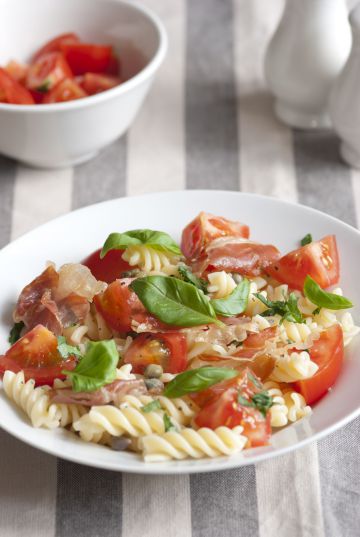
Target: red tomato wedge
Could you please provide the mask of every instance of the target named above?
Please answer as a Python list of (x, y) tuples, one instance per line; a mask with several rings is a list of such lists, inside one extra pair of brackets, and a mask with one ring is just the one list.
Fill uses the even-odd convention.
[(84, 90), (88, 95), (93, 95), (107, 90), (117, 86), (121, 84), (121, 80), (119, 77), (101, 74), (93, 73), (86, 73), (82, 78), (79, 83)]
[(117, 332), (125, 333), (133, 330), (132, 321), (139, 323), (146, 323), (148, 331), (164, 329), (164, 325), (154, 317), (147, 312), (135, 293), (128, 288), (132, 280), (131, 278), (118, 279), (111, 283), (104, 292), (94, 297), (94, 303), (96, 308), (111, 328)]
[(35, 62), (31, 65), (28, 71), (26, 81), (26, 85), (28, 89), (46, 93), (64, 79), (69, 78), (73, 76), (70, 68), (63, 55), (59, 52), (50, 52), (45, 54), (44, 54)]
[(85, 92), (74, 80), (66, 78), (62, 80), (45, 95), (42, 102), (44, 104), (50, 104), (54, 103), (65, 102), (82, 98), (86, 97), (87, 95)]
[(63, 43), (60, 48), (67, 60), (74, 75), (82, 75), (86, 73), (105, 73), (110, 65), (112, 56), (113, 56), (112, 46), (106, 45), (99, 45), (87, 43)]
[(18, 82), (4, 69), (0, 67), (0, 102), (11, 104), (29, 105), (36, 104), (32, 96), (29, 91), (25, 88)]
[(148, 364), (160, 364), (165, 372), (172, 373), (179, 373), (185, 370), (187, 366), (187, 347), (185, 335), (180, 333), (168, 333), (146, 334), (139, 335), (132, 343), (126, 352), (124, 358), (124, 363), (131, 363), (133, 367), (132, 371), (135, 373), (143, 374)]
[(322, 288), (326, 288), (339, 282), (340, 266), (336, 238), (334, 235), (329, 235), (318, 241), (311, 243), (291, 252), (284, 256), (267, 269), (267, 272), (278, 281), (288, 284), (291, 288), (301, 290), (303, 289), (304, 282), (307, 275), (311, 276)]
[(229, 238), (221, 242), (221, 244), (212, 243), (208, 246), (204, 255), (198, 260), (191, 264), (194, 272), (201, 275), (206, 272), (223, 271), (237, 273), (246, 276), (258, 276), (264, 273), (267, 268), (275, 262), (280, 256), (278, 249), (272, 245), (266, 245)]
[(10, 76), (18, 82), (22, 84), (24, 84), (26, 79), (27, 73), (29, 68), (28, 65), (21, 64), (14, 60), (10, 60), (4, 68), (10, 75)]
[(196, 218), (185, 227), (182, 233), (181, 248), (185, 256), (189, 259), (198, 258), (209, 243), (216, 238), (229, 236), (249, 238), (249, 227), (241, 223), (228, 220), (222, 217), (215, 216), (202, 211)]
[(33, 62), (37, 61), (41, 56), (47, 53), (52, 52), (60, 52), (62, 44), (79, 42), (79, 37), (74, 33), (64, 33), (54, 38), (49, 41), (35, 53), (32, 59)]
[[(199, 393), (203, 406), (195, 418), (194, 421), (198, 427), (207, 427), (214, 429), (220, 426), (227, 426), (231, 428), (240, 425), (244, 427), (244, 435), (248, 437), (249, 445), (246, 447), (254, 447), (268, 444), (271, 435), (270, 416), (270, 412), (265, 416), (255, 407), (241, 404), (238, 400), (239, 395), (250, 401), (253, 395), (261, 391), (261, 382), (247, 369), (234, 379), (217, 384), (207, 390)], [(201, 400), (195, 398), (196, 404), (201, 404)], [(255, 377), (256, 384), (252, 381)]]
[(336, 324), (322, 333), (319, 339), (315, 341), (313, 346), (309, 350), (311, 359), (320, 367), (314, 376), (306, 380), (299, 381), (295, 383), (295, 387), (304, 397), (308, 405), (318, 401), (333, 385), (338, 377), (343, 365), (344, 355), (343, 333), (340, 325)]
[(32, 377), (37, 385), (47, 384), (52, 385), (55, 378), (66, 378), (61, 372), (64, 369), (72, 370), (76, 365), (76, 361), (75, 357), (70, 357), (66, 360), (62, 359), (57, 350), (57, 337), (42, 325), (38, 325), (21, 338), (7, 351), (5, 355), (0, 357), (0, 376), (8, 369), (16, 373), (23, 369), (26, 381)]
[(122, 277), (122, 273), (133, 269), (122, 257), (124, 250), (110, 250), (101, 260), (100, 255), (101, 249), (98, 249), (85, 259), (82, 264), (88, 267), (96, 279), (109, 283), (110, 283), (117, 279)]

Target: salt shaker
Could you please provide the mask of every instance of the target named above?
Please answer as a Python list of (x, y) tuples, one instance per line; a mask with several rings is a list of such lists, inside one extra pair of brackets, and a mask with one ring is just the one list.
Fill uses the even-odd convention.
[(345, 0), (287, 0), (283, 16), (268, 48), (265, 60), (265, 73), (269, 88), (275, 97), (275, 113), (282, 121), (291, 126), (302, 128), (323, 128), (331, 125), (327, 107), (330, 91), (336, 78), (347, 60), (351, 45), (351, 33), (348, 21), (348, 12)]
[(360, 4), (352, 11), (350, 17), (350, 23), (352, 28), (353, 40), (352, 49), (348, 60), (332, 91), (330, 98), (330, 113), (334, 129), (342, 140), (340, 151), (344, 160), (353, 167), (360, 168), (360, 59)]

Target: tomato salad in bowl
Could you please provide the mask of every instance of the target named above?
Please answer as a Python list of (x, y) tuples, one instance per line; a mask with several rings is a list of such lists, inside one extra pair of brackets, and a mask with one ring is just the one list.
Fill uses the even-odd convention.
[(24, 105), (39, 104), (48, 104), (73, 100), (96, 94), (121, 84), (120, 71), (120, 64), (111, 45), (88, 43), (82, 42), (77, 34), (72, 32), (62, 34), (53, 38), (34, 53), (29, 64), (23, 64), (13, 60), (9, 61), (4, 67), (0, 67), (0, 102), (4, 103)]
[(353, 305), (338, 286), (340, 265), (336, 239), (333, 235), (315, 240), (307, 233), (297, 249), (284, 255), (273, 244), (261, 244), (250, 239), (249, 226), (206, 213), (201, 213), (183, 229), (181, 247), (166, 233), (148, 228), (111, 233), (102, 247), (80, 263), (67, 263), (57, 270), (52, 263), (20, 292), (14, 313), (14, 324), (9, 339), (11, 346), (0, 359), (0, 370), (6, 395), (25, 412), (34, 427), (57, 428), (65, 426), (84, 441), (105, 445), (117, 450), (132, 450), (148, 462), (232, 455), (246, 449), (269, 445), (273, 431), (311, 415), (311, 406), (325, 396), (340, 374), (344, 359), (344, 349), (359, 332), (348, 309)]

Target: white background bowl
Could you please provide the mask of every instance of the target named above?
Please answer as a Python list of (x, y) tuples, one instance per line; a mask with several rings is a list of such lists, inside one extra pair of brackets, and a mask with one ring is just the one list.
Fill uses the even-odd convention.
[[(351, 311), (357, 322), (360, 318), (360, 279), (358, 273), (360, 261), (360, 232), (325, 214), (303, 206), (255, 195), (232, 192), (210, 191), (189, 191), (156, 194), (114, 200), (84, 208), (52, 221), (32, 231), (4, 248), (0, 253), (0, 281), (3, 282), (0, 307), (0, 354), (8, 348), (7, 338), (11, 324), (11, 313), (21, 288), (42, 271), (46, 260), (52, 260), (58, 265), (83, 259), (92, 251), (100, 247), (110, 232), (141, 228), (150, 228), (166, 231), (179, 241), (182, 228), (202, 210), (247, 223), (250, 227), (252, 240), (276, 244), (284, 253), (297, 247), (301, 238), (310, 230), (315, 240), (329, 234), (336, 234), (341, 262), (341, 285), (345, 295), (357, 306)], [(257, 462), (292, 450), (332, 432), (360, 414), (360, 335), (346, 349), (346, 360), (342, 371), (333, 389), (314, 406), (312, 415), (275, 433), (267, 447), (249, 449), (231, 457), (208, 459), (144, 463), (139, 456), (128, 452), (117, 452), (105, 447), (86, 443), (64, 429), (52, 431), (33, 428), (24, 415), (6, 397), (0, 383), (0, 426), (16, 437), (47, 452), (72, 461), (106, 469), (142, 473), (175, 474), (212, 471), (231, 468)], [(63, 237), (73, 237), (69, 242)]]
[(42, 167), (65, 167), (86, 161), (125, 132), (132, 122), (151, 85), (153, 78), (165, 55), (167, 47), (167, 36), (159, 18), (146, 8), (136, 4), (119, 0), (38, 0), (34, 3), (27, 0), (0, 0), (0, 65), (4, 65), (11, 59), (26, 62), (36, 50), (48, 40), (59, 34), (72, 31), (78, 34), (82, 40), (113, 45), (122, 65), (121, 75), (126, 83), (100, 94), (71, 102), (43, 105), (18, 105), (0, 104), (0, 152), (31, 165)]

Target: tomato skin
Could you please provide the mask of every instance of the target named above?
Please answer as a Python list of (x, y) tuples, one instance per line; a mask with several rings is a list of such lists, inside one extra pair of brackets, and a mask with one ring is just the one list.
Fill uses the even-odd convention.
[(73, 79), (65, 78), (57, 84), (47, 93), (45, 95), (42, 101), (42, 104), (50, 104), (69, 101), (78, 99), (86, 97), (87, 95), (84, 91)]
[[(266, 417), (256, 408), (243, 405), (237, 401), (239, 393), (247, 399), (251, 399), (252, 395), (261, 391), (252, 381), (249, 377), (249, 370), (246, 370), (234, 379), (217, 384), (205, 391), (208, 392), (208, 398), (203, 396), (202, 402), (203, 406), (194, 419), (194, 421), (198, 427), (207, 427), (214, 429), (220, 426), (226, 426), (232, 428), (241, 425), (244, 429), (244, 434), (248, 439), (248, 447), (254, 447), (268, 444), (271, 435), (270, 414), (268, 411)], [(195, 399), (196, 404), (200, 404), (199, 399)]]
[[(277, 326), (273, 326), (260, 331), (259, 333), (250, 333), (244, 341), (243, 343), (243, 347), (248, 348), (254, 348), (258, 349), (263, 348), (265, 343), (267, 340), (275, 337), (277, 332)], [(237, 353), (234, 354), (237, 356)]]
[(10, 60), (4, 68), (10, 75), (11, 77), (21, 84), (24, 84), (26, 79), (27, 73), (29, 68), (28, 65), (21, 64), (14, 60)]
[(323, 289), (338, 283), (340, 274), (340, 265), (336, 239), (335, 235), (329, 235), (318, 241), (311, 243), (289, 253), (282, 257), (266, 270), (270, 275), (280, 282), (288, 284), (291, 288), (301, 290), (303, 289), (304, 282), (307, 275), (311, 276)]
[(52, 52), (60, 52), (62, 44), (69, 43), (75, 43), (80, 41), (79, 37), (74, 33), (65, 33), (57, 36), (49, 41), (35, 53), (32, 59), (33, 62), (37, 61), (41, 56), (47, 53)]
[(143, 374), (148, 364), (157, 364), (161, 365), (165, 373), (179, 373), (185, 370), (187, 366), (187, 347), (185, 335), (180, 333), (172, 333), (145, 334), (141, 334), (135, 339), (127, 350), (124, 357), (124, 363), (132, 363), (132, 372)]
[(321, 334), (319, 339), (315, 341), (313, 345), (309, 350), (311, 359), (320, 367), (313, 377), (295, 383), (295, 389), (303, 395), (307, 404), (313, 404), (323, 397), (336, 381), (341, 371), (344, 359), (344, 354), (343, 333), (340, 325), (336, 324), (325, 331)]
[(194, 259), (199, 257), (210, 242), (216, 238), (228, 236), (249, 238), (249, 227), (239, 222), (234, 222), (221, 217), (215, 216), (202, 211), (198, 216), (185, 227), (182, 233), (181, 248), (185, 256), (189, 259)]
[(4, 102), (10, 104), (29, 105), (36, 104), (30, 92), (25, 88), (18, 82), (4, 69), (0, 67), (0, 102)]
[(95, 278), (105, 282), (110, 283), (121, 277), (122, 273), (133, 269), (122, 257), (124, 250), (110, 250), (101, 260), (100, 255), (101, 249), (98, 249), (87, 257), (83, 262), (81, 263), (89, 268)]
[(32, 377), (35, 381), (36, 385), (52, 384), (55, 378), (66, 378), (61, 372), (64, 369), (72, 370), (76, 365), (76, 361), (75, 357), (70, 357), (66, 360), (62, 359), (57, 350), (57, 337), (42, 325), (38, 325), (17, 341), (4, 355), (0, 357), (0, 375), (2, 376), (6, 370), (10, 370), (16, 373), (23, 369), (26, 381)]
[(88, 95), (93, 95), (107, 90), (117, 86), (121, 84), (121, 80), (119, 77), (101, 74), (93, 73), (86, 73), (82, 78), (80, 85)]
[(51, 52), (42, 55), (37, 61), (30, 65), (26, 79), (26, 85), (29, 90), (33, 90), (47, 92), (64, 79), (73, 77), (71, 70), (63, 55), (59, 52)]
[(112, 47), (107, 45), (98, 45), (87, 43), (63, 43), (60, 48), (67, 60), (74, 75), (82, 75), (86, 73), (105, 73), (109, 67), (113, 53), (112, 52)]
[(166, 329), (164, 325), (154, 317), (147, 312), (135, 293), (129, 289), (129, 285), (132, 281), (131, 277), (130, 278), (118, 279), (111, 283), (103, 293), (99, 294), (94, 297), (94, 303), (96, 308), (111, 328), (117, 332), (124, 333), (132, 331), (132, 321), (140, 323), (146, 323), (149, 327), (149, 332), (153, 329), (158, 331)]

